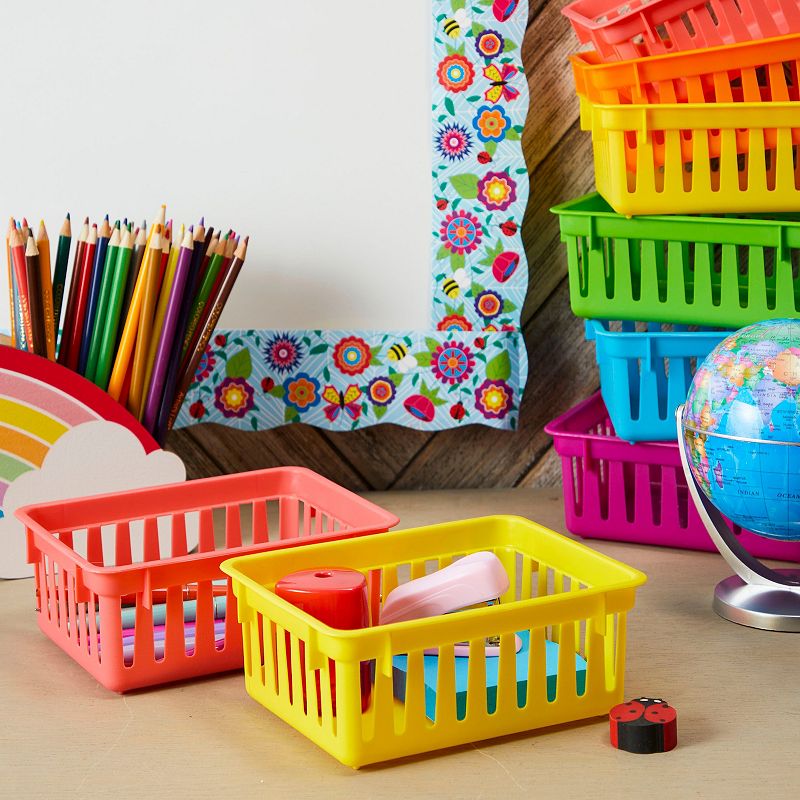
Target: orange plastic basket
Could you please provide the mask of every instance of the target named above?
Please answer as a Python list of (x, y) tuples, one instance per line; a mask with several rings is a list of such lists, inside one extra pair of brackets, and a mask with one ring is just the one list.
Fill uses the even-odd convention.
[[(800, 33), (767, 40), (718, 47), (700, 51), (682, 52), (604, 65), (597, 52), (581, 53), (570, 57), (582, 114), (587, 114), (589, 107), (585, 100), (600, 104), (631, 104), (640, 105), (689, 104), (762, 103), (762, 122), (768, 125), (770, 116), (770, 103), (800, 102)], [(688, 131), (683, 131), (681, 144), (684, 163), (693, 160), (694, 143)], [(749, 152), (749, 130), (734, 130), (737, 154)], [(722, 138), (718, 130), (708, 137), (709, 157), (720, 157)], [(777, 130), (767, 127), (763, 133), (766, 149), (777, 147)], [(655, 141), (656, 165), (664, 164), (664, 140)], [(629, 147), (626, 156), (629, 170), (635, 167), (635, 151)], [(800, 129), (792, 129), (792, 142), (800, 145)]]
[(570, 21), (581, 43), (592, 43), (604, 61), (632, 59), (675, 51), (690, 50), (772, 37), (800, 31), (800, 2), (796, 0), (629, 0), (623, 3), (618, 0), (575, 0), (561, 11)]
[[(106, 687), (117, 692), (239, 668), (243, 663), (241, 630), (230, 582), (218, 568), (221, 562), (234, 556), (380, 532), (395, 526), (399, 518), (307, 469), (279, 468), (20, 508), (16, 513), (27, 529), (28, 560), (34, 564), (37, 617), (41, 630)], [(186, 552), (194, 539), (198, 542), (196, 552)], [(215, 538), (215, 517), (223, 536)]]

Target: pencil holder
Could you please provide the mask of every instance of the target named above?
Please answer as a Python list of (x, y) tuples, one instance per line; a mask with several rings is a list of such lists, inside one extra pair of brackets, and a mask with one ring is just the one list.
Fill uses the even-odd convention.
[[(634, 605), (636, 588), (646, 580), (643, 573), (522, 518), (497, 516), (438, 525), (228, 560), (221, 568), (232, 577), (244, 638), (246, 690), (253, 698), (345, 764), (353, 767), (604, 714), (623, 698), (627, 613)], [(501, 560), (511, 584), (497, 605), (357, 630), (334, 630), (275, 595), (275, 585), (283, 575), (328, 564), (346, 564), (376, 582), (384, 599), (398, 584), (446, 567), (457, 557), (490, 550)], [(287, 671), (287, 652), (297, 664), (301, 646), (305, 648), (306, 685), (315, 693), (315, 676), (320, 676), (322, 713), (318, 714), (315, 696), (304, 704), (300, 674)], [(374, 682), (370, 706), (362, 713), (360, 664), (374, 661)], [(500, 656), (486, 656), (485, 637), (499, 636)], [(331, 707), (331, 661), (335, 666), (336, 717)], [(469, 642), (469, 657), (455, 656), (454, 645)], [(516, 634), (526, 642), (517, 654)], [(434, 647), (439, 656), (424, 655)]]
[[(23, 508), (15, 512), (26, 527), (28, 559), (34, 565), (37, 619), (41, 630), (107, 688), (119, 692), (234, 669), (242, 666), (242, 644), (234, 596), (218, 565), (233, 555), (283, 549), (318, 542), (386, 531), (397, 523), (397, 517), (314, 473), (302, 468), (278, 468)], [(186, 552), (188, 530), (197, 530), (199, 545), (196, 552)]]
[[(596, 394), (546, 425), (545, 430), (553, 439), (556, 452), (561, 457), (566, 525), (572, 533), (585, 537), (717, 552), (689, 496), (680, 459), (677, 442), (652, 442), (631, 444), (617, 437), (600, 394)], [(744, 547), (756, 557), (800, 562), (800, 543), (769, 540), (728, 523)]]
[(617, 436), (629, 442), (676, 440), (675, 409), (684, 402), (697, 366), (729, 332), (707, 331), (689, 331), (686, 326), (651, 323), (642, 326), (630, 321), (624, 321), (612, 327), (608, 321), (586, 320), (586, 340), (594, 341), (600, 377), (601, 393)]
[(800, 215), (715, 217), (707, 216), (646, 216), (629, 219), (615, 213), (598, 194), (589, 194), (551, 209), (559, 218), (562, 241), (566, 244), (571, 306), (576, 315), (590, 318), (658, 321), (736, 329), (762, 319), (792, 317), (800, 315), (800, 281), (796, 266), (800, 257)]
[(796, 0), (631, 0), (624, 4), (616, 0), (574, 0), (561, 11), (570, 21), (581, 43), (592, 43), (605, 61), (631, 59), (679, 50), (689, 50), (765, 38), (800, 31), (800, 3)]

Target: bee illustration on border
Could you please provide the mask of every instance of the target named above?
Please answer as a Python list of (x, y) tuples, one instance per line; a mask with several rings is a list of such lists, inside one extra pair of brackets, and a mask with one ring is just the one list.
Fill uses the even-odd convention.
[(443, 25), (443, 30), (446, 35), (453, 39), (457, 39), (462, 35), (464, 30), (470, 28), (472, 20), (464, 8), (457, 10), (452, 17), (444, 20)]
[(416, 359), (413, 355), (409, 354), (406, 345), (398, 341), (389, 348), (387, 356), (390, 361), (393, 362), (397, 371), (403, 374), (407, 373), (417, 367), (418, 363)]
[(442, 289), (446, 296), (451, 299), (457, 298), (462, 292), (466, 292), (470, 287), (470, 280), (464, 268), (460, 268), (455, 270), (451, 278), (446, 278), (442, 284)]

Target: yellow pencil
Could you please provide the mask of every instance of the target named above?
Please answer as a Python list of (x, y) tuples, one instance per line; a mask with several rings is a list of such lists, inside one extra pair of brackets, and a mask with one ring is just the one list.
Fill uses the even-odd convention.
[(151, 238), (150, 249), (142, 268), (144, 278), (139, 313), (138, 331), (136, 337), (131, 383), (127, 404), (128, 410), (138, 418), (142, 400), (147, 355), (152, 331), (153, 317), (157, 299), (159, 271), (160, 271), (162, 226), (156, 223)]
[[(140, 417), (144, 412), (144, 406), (148, 393), (156, 353), (174, 277), (180, 246), (171, 247), (163, 281), (158, 296), (158, 302), (147, 355), (145, 376), (142, 391), (142, 401), (140, 410)], [(179, 237), (175, 240), (178, 244), (183, 241), (185, 231), (182, 224)], [(169, 240), (164, 237), (165, 244), (169, 247)], [(162, 244), (162, 255), (165, 249)]]
[[(136, 341), (144, 289), (145, 266), (149, 258), (151, 239), (157, 225), (162, 226), (166, 215), (166, 206), (162, 204), (157, 218), (157, 222), (151, 225), (142, 259), (142, 267), (139, 269), (130, 303), (117, 350), (113, 368), (107, 389), (107, 393), (114, 399), (119, 401)], [(160, 259), (160, 245), (158, 250)]]
[(44, 221), (41, 219), (36, 238), (36, 245), (39, 252), (40, 282), (44, 315), (46, 353), (48, 360), (55, 361), (55, 341), (54, 318), (51, 269), (50, 254), (50, 244)]

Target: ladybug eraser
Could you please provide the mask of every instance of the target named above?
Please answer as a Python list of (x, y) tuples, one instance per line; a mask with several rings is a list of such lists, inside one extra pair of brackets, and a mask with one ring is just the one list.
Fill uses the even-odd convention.
[(677, 711), (662, 699), (641, 697), (613, 707), (609, 713), (611, 743), (615, 748), (629, 752), (645, 754), (670, 751), (677, 745)]

